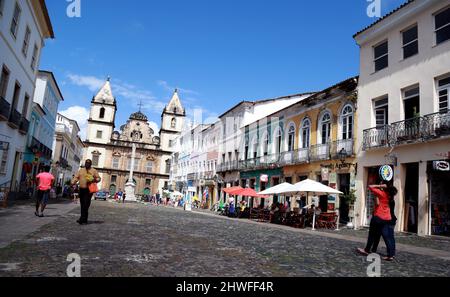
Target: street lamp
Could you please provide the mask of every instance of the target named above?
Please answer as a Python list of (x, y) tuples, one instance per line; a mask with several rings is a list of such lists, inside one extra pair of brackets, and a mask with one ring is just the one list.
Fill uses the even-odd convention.
[(340, 160), (342, 164), (344, 164), (347, 157), (347, 153), (345, 149), (346, 148), (342, 148), (339, 152), (338, 154), (339, 160)]

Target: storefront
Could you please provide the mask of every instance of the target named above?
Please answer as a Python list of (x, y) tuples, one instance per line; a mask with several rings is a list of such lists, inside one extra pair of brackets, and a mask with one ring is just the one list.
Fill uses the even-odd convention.
[[(253, 189), (257, 192), (259, 192), (271, 187), (272, 187), (281, 183), (283, 175), (282, 168), (277, 168), (279, 169), (260, 170), (241, 172), (240, 176), (241, 180), (241, 187), (248, 187)], [(281, 202), (277, 196), (274, 196), (273, 199), (255, 198), (250, 198), (248, 202), (250, 206), (255, 207), (263, 207), (270, 206), (271, 203)]]
[(443, 160), (441, 161), (436, 161), (428, 162), (427, 167), (427, 171), (429, 183), (430, 201), (430, 235), (446, 236), (450, 236), (450, 164), (450, 160)]

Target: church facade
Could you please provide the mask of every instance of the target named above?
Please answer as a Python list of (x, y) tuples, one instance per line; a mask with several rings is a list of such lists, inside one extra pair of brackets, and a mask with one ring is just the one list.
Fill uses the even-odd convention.
[[(102, 179), (98, 187), (113, 194), (120, 190), (124, 191), (125, 185), (129, 180), (133, 157), (134, 157), (133, 180), (136, 186), (136, 195), (150, 195), (158, 193), (162, 194), (163, 189), (168, 189), (171, 156), (173, 149), (172, 142), (181, 132), (185, 117), (185, 112), (176, 89), (167, 106), (163, 110), (161, 118), (161, 131), (154, 131), (150, 126), (147, 116), (140, 111), (131, 114), (127, 122), (116, 131), (115, 121), (117, 110), (117, 103), (112, 91), (109, 78), (96, 96), (92, 99), (87, 131), (87, 138), (85, 142), (84, 160), (89, 159), (93, 160), (93, 167), (97, 169)], [(137, 151), (132, 155), (133, 143)]]

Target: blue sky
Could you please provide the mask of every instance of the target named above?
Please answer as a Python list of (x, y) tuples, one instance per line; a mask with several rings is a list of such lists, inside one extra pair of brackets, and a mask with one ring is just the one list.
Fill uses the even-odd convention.
[[(66, 100), (59, 106), (62, 112), (80, 122), (80, 126), (84, 127), (91, 98), (107, 76), (111, 76), (114, 94), (118, 101), (117, 127), (124, 123), (132, 112), (136, 111), (141, 99), (149, 119), (159, 125), (162, 108), (168, 101), (175, 87), (179, 87), (181, 99), (190, 114), (196, 109), (202, 109), (204, 121), (210, 121), (240, 101), (262, 99), (323, 89), (358, 73), (359, 61), (358, 47), (351, 36), (377, 19), (367, 17), (367, 0), (324, 1), (286, 0), (138, 0), (122, 1), (100, 0), (81, 0), (81, 18), (69, 18), (66, 14), (66, 9), (69, 4), (66, 0), (46, 0), (55, 32), (55, 40), (47, 41), (42, 56), (40, 68), (54, 72)], [(405, 0), (382, 0), (382, 15), (400, 5)]]

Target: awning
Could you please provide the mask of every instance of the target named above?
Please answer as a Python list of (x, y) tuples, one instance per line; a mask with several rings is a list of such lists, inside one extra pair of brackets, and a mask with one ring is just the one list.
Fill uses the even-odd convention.
[(243, 190), (243, 188), (239, 186), (234, 186), (236, 187), (231, 187), (223, 189), (223, 193), (224, 192), (231, 195), (237, 195), (234, 193), (242, 190)]

